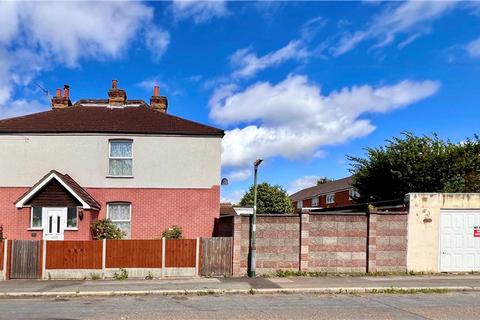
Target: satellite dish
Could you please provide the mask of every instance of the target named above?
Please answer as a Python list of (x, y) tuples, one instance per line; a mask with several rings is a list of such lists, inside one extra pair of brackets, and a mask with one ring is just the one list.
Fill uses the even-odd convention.
[(227, 178), (222, 178), (221, 183), (222, 186), (226, 186), (230, 183), (229, 182)]

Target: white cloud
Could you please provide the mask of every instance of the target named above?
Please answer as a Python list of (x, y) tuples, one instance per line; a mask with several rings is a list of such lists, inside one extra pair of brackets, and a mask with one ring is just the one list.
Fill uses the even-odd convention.
[(237, 50), (230, 58), (230, 63), (238, 70), (234, 70), (233, 77), (250, 77), (254, 75), (258, 72), (272, 66), (276, 66), (289, 60), (301, 60), (307, 58), (311, 53), (305, 48), (301, 40), (295, 40), (290, 42), (285, 46), (277, 50), (260, 57), (252, 51), (252, 48), (245, 48)]
[(301, 61), (306, 59), (319, 53), (317, 49), (312, 50), (308, 49), (308, 43), (313, 37), (318, 30), (324, 26), (325, 20), (321, 17), (316, 17), (309, 20), (302, 25), (300, 32), (300, 38), (289, 42), (288, 44), (279, 49), (270, 52), (262, 56), (258, 56), (251, 47), (243, 48), (238, 50), (231, 55), (230, 59), (230, 63), (235, 69), (232, 75), (233, 78), (248, 78), (265, 69), (276, 66), (291, 60), (296, 61)]
[(182, 0), (174, 0), (172, 4), (172, 10), (174, 17), (177, 21), (182, 20), (192, 19), (196, 23), (201, 23), (206, 22), (216, 17), (223, 17), (229, 14), (226, 3), (225, 1), (204, 1)]
[(227, 173), (226, 176), (229, 181), (229, 182), (242, 181), (246, 180), (247, 179), (251, 176), (252, 172), (252, 169), (250, 168), (244, 168), (246, 169), (235, 170)]
[(147, 49), (151, 52), (154, 61), (158, 62), (161, 56), (165, 53), (170, 42), (170, 35), (168, 32), (161, 29), (157, 27), (151, 26), (153, 27), (148, 28), (145, 34), (145, 40)]
[[(153, 24), (153, 9), (149, 6), (139, 2), (68, 2), (0, 2), (0, 11), (2, 15), (0, 22), (0, 107), (0, 117), (22, 114), (27, 108), (15, 107), (15, 104), (24, 104), (26, 100), (15, 100), (15, 93), (26, 86), (42, 72), (57, 66), (77, 67), (83, 60), (90, 59), (96, 60), (117, 59), (126, 51), (137, 38), (144, 42), (156, 59), (165, 51), (168, 44), (168, 34)], [(7, 110), (7, 105), (18, 112), (13, 113)]]
[(467, 43), (466, 49), (470, 56), (475, 57), (480, 57), (480, 38), (477, 39), (472, 41), (468, 44)]
[(227, 203), (238, 204), (245, 193), (247, 191), (243, 190), (234, 190), (229, 192), (222, 190), (221, 201), (222, 202)]
[(388, 5), (380, 14), (374, 17), (366, 29), (350, 33), (344, 34), (340, 39), (336, 46), (332, 48), (333, 55), (337, 56), (345, 53), (351, 50), (360, 43), (367, 40), (373, 40), (377, 43), (373, 47), (383, 47), (388, 45), (395, 41), (397, 37), (406, 35), (408, 39), (403, 41), (404, 46), (413, 41), (422, 35), (429, 33), (433, 22), (447, 13), (459, 3), (452, 1), (407, 1)]
[(322, 94), (319, 86), (309, 81), (307, 77), (302, 75), (291, 75), (279, 83), (259, 82), (240, 92), (235, 85), (220, 87), (210, 100), (210, 117), (216, 122), (225, 126), (240, 126), (226, 131), (222, 146), (222, 162), (224, 166), (245, 167), (255, 159), (280, 156), (289, 159), (310, 158), (323, 146), (342, 143), (354, 138), (364, 136), (372, 132), (374, 128), (370, 121), (360, 117), (373, 112), (385, 112), (405, 106), (435, 94), (439, 88), (439, 83), (434, 81), (403, 81), (396, 84), (377, 87), (366, 85), (344, 88), (326, 95)]
[(318, 180), (322, 177), (314, 175), (313, 175), (307, 175), (309, 176), (304, 176), (297, 179), (293, 181), (290, 185), (287, 190), (288, 194), (292, 194), (298, 191), (306, 188), (311, 187), (316, 185)]

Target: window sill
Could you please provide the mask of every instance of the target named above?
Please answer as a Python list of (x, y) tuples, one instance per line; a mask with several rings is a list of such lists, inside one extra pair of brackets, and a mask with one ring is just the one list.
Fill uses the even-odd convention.
[(65, 228), (64, 231), (77, 231), (80, 229), (76, 228)]
[(43, 231), (43, 228), (28, 228), (27, 231)]
[(106, 178), (111, 178), (126, 179), (132, 179), (135, 177), (133, 176), (119, 176), (111, 175), (107, 175)]

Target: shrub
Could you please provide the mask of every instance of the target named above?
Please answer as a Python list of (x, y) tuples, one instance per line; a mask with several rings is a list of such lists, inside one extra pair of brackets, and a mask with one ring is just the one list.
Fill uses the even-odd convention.
[(7, 239), (4, 237), (3, 230), (3, 225), (4, 224), (0, 225), (0, 241), (5, 240), (3, 239)]
[(182, 239), (182, 228), (178, 226), (175, 225), (163, 231), (162, 236), (163, 237), (167, 239)]
[(114, 273), (113, 278), (116, 280), (124, 280), (128, 279), (128, 271), (125, 269), (121, 268), (119, 271)]
[(94, 240), (109, 239), (123, 239), (126, 234), (117, 226), (109, 219), (102, 219), (91, 222), (91, 229), (92, 235)]

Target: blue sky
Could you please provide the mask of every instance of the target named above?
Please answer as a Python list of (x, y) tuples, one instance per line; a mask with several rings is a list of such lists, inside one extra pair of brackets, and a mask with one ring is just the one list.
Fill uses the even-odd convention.
[(436, 132), (443, 138), (459, 141), (476, 133), (480, 116), (480, 2), (228, 2), (56, 2), (50, 3), (0, 2), (0, 119), (49, 109), (49, 100), (36, 85), (53, 90), (70, 83), (72, 99), (105, 97), (112, 78), (118, 79), (120, 87), (126, 89), (129, 98), (149, 100), (154, 84), (159, 84), (162, 93), (168, 96), (170, 113), (226, 129), (226, 135), (223, 141), (222, 175), (229, 178), (230, 185), (222, 188), (222, 199), (236, 201), (251, 184), (251, 162), (258, 157), (266, 159), (260, 170), (260, 180), (282, 185), (291, 192), (312, 185), (317, 177), (341, 178), (349, 174), (346, 155), (362, 155), (365, 147), (376, 146), (403, 131), (425, 134)]

